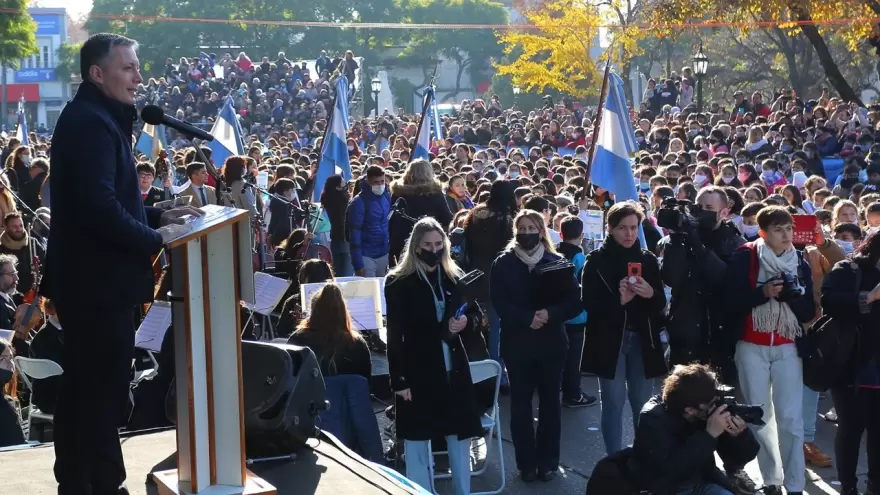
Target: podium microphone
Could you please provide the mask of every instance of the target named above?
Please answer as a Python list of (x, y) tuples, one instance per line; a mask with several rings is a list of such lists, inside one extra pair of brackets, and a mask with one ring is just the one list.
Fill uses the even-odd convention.
[(148, 105), (141, 110), (141, 118), (145, 123), (153, 125), (164, 125), (181, 133), (191, 138), (197, 138), (206, 141), (213, 141), (214, 137), (207, 132), (187, 122), (182, 121), (164, 113), (161, 108), (155, 105)]

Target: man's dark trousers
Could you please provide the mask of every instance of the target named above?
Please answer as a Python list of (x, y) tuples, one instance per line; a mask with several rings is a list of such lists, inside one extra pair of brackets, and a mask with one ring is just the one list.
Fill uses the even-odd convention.
[(133, 306), (109, 307), (70, 305), (56, 300), (58, 316), (65, 336), (62, 383), (54, 418), (56, 463), (54, 470), (59, 486), (58, 495), (117, 495), (126, 476), (117, 428), (124, 425), (124, 415), (129, 392), (134, 345)]

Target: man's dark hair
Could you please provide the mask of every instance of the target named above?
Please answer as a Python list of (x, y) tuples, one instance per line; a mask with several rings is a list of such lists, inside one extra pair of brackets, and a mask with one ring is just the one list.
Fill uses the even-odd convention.
[(277, 180), (274, 184), (275, 189), (274, 190), (276, 194), (283, 195), (289, 191), (296, 188), (296, 183), (292, 179), (286, 178), (282, 178)]
[(548, 201), (544, 198), (538, 195), (534, 195), (529, 198), (524, 198), (523, 208), (533, 210), (539, 212), (539, 213), (550, 209), (550, 205)]
[(757, 202), (755, 203), (751, 203), (745, 206), (742, 211), (741, 214), (742, 217), (748, 217), (757, 215), (760, 211), (766, 207), (762, 202)]
[(854, 239), (859, 240), (863, 239), (863, 234), (859, 226), (854, 224), (843, 223), (838, 225), (834, 228), (834, 232), (836, 235), (846, 233), (852, 234)]
[(385, 175), (385, 169), (376, 165), (370, 165), (366, 170), (366, 174), (365, 174), (367, 178), (384, 177)]
[(767, 232), (772, 226), (779, 226), (793, 224), (793, 217), (784, 206), (767, 206), (759, 212), (756, 219), (761, 231)]
[[(144, 173), (148, 173), (154, 176), (156, 172), (155, 167), (151, 164), (147, 162), (139, 162), (136, 167), (136, 172), (139, 174)], [(189, 176), (189, 174), (186, 175)]]
[(579, 218), (575, 216), (568, 216), (561, 221), (560, 228), (560, 235), (564, 241), (572, 241), (578, 239), (583, 233), (583, 221)]
[(672, 372), (663, 382), (661, 394), (661, 398), (668, 411), (682, 414), (687, 406), (695, 408), (703, 404), (710, 404), (717, 395), (718, 382), (715, 373), (706, 365), (693, 363), (695, 364), (675, 366)]
[(110, 56), (113, 48), (118, 46), (131, 47), (136, 50), (139, 44), (134, 40), (121, 35), (109, 33), (98, 33), (89, 37), (87, 41), (83, 43), (80, 52), (80, 71), (84, 80), (88, 80), (90, 67), (94, 65), (100, 66), (105, 63)]
[(35, 158), (31, 164), (31, 168), (39, 168), (45, 172), (49, 172), (49, 161), (44, 158)]
[(186, 177), (190, 178), (201, 170), (206, 168), (206, 164), (199, 162), (192, 162), (187, 166), (186, 171)]
[(295, 174), (295, 168), (291, 165), (283, 164), (276, 167), (275, 174), (276, 180), (283, 178), (292, 178)]
[(12, 211), (14, 212), (7, 213), (4, 218), (4, 226), (8, 226), (11, 220), (16, 219), (14, 218), (23, 219), (21, 212), (16, 211)]

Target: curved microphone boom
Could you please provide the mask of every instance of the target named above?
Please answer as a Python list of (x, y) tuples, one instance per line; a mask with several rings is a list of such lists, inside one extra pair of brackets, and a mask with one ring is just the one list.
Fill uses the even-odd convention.
[(155, 105), (147, 105), (141, 112), (141, 117), (144, 122), (153, 125), (164, 125), (181, 133), (191, 138), (197, 138), (206, 141), (213, 141), (214, 137), (207, 132), (187, 122), (182, 121), (164, 113), (161, 108)]

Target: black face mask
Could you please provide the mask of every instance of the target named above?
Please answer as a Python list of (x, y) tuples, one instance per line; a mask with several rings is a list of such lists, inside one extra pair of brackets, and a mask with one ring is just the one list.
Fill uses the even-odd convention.
[(530, 251), (537, 247), (540, 242), (540, 235), (537, 233), (517, 233), (516, 236), (516, 243), (520, 246), (527, 251)]
[(418, 252), (418, 259), (428, 266), (433, 268), (439, 264), (441, 260), (443, 252), (443, 248), (435, 252), (429, 251), (423, 249)]
[(858, 183), (860, 181), (856, 178), (845, 178), (840, 181), (840, 186), (845, 189), (851, 189), (854, 185)]
[(718, 213), (711, 211), (701, 210), (696, 216), (698, 220), (699, 228), (702, 230), (710, 231), (715, 229), (718, 221)]

